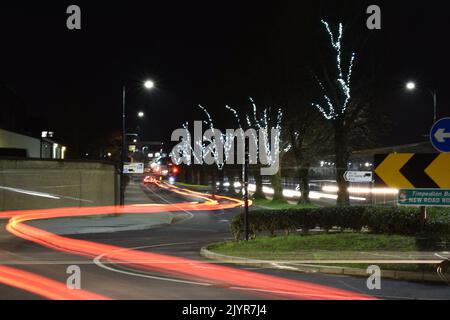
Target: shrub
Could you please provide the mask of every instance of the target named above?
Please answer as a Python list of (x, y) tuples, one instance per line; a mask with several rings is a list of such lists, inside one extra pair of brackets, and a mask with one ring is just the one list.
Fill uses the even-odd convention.
[[(426, 226), (422, 227), (418, 208), (401, 207), (350, 206), (346, 207), (334, 207), (276, 210), (257, 210), (249, 213), (250, 236), (255, 237), (258, 233), (265, 232), (273, 235), (280, 230), (288, 234), (300, 228), (305, 233), (312, 229), (319, 227), (327, 232), (334, 227), (338, 227), (341, 231), (348, 230), (359, 232), (366, 227), (371, 233), (414, 236), (442, 241), (450, 241), (450, 210), (439, 208), (430, 208)], [(236, 240), (240, 239), (244, 231), (244, 214), (237, 214), (231, 222), (231, 230)]]

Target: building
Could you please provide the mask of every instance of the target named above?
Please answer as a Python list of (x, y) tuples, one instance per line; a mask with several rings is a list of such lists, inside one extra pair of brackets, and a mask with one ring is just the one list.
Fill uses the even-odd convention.
[(128, 149), (130, 154), (131, 162), (140, 162), (149, 163), (162, 156), (167, 155), (163, 151), (163, 142), (147, 141), (139, 141), (136, 139), (129, 143)]
[(42, 137), (38, 138), (14, 132), (2, 129), (0, 129), (0, 157), (36, 158), (47, 159), (65, 159), (67, 149), (66, 147), (46, 137)]

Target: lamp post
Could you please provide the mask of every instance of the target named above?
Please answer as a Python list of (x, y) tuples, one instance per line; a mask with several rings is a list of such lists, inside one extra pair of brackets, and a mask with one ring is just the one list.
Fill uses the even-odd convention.
[[(127, 155), (128, 153), (127, 149), (126, 132), (126, 86), (124, 85), (122, 89), (122, 152), (121, 156), (120, 181), (120, 205), (124, 205), (125, 201), (125, 186), (126, 188), (124, 169), (124, 165), (127, 159)], [(147, 90), (154, 89), (154, 82), (150, 80), (146, 80), (143, 85)], [(141, 111), (137, 113), (140, 118), (144, 117), (144, 112)]]
[[(433, 122), (434, 124), (437, 120), (437, 95), (435, 90), (430, 89), (426, 90), (430, 93), (433, 99)], [(422, 225), (422, 229), (423, 229), (426, 223), (427, 217), (427, 207), (425, 206), (421, 206), (420, 209), (420, 217)], [(411, 81), (406, 84), (406, 89), (410, 91), (412, 91), (416, 89), (416, 84)]]
[[(428, 91), (431, 95), (433, 99), (433, 112), (434, 110), (433, 117), (433, 123), (437, 121), (437, 95), (435, 90), (428, 89)], [(416, 89), (416, 84), (413, 82), (411, 81), (406, 84), (406, 89), (410, 91), (412, 91)]]

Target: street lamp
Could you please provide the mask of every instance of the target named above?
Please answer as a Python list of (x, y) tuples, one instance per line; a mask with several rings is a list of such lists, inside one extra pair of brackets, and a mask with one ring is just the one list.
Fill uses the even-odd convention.
[[(426, 90), (430, 93), (433, 99), (433, 108), (434, 112), (433, 119), (433, 123), (435, 123), (437, 119), (437, 98), (436, 91), (431, 89)], [(427, 218), (427, 207), (425, 206), (420, 206), (420, 214), (422, 223), (422, 227), (424, 225)], [(406, 84), (406, 88), (410, 91), (416, 90), (416, 86), (414, 82), (411, 81)]]
[(141, 111), (137, 113), (137, 115), (139, 118), (143, 118), (144, 117), (144, 113), (145, 112)]
[(409, 82), (406, 84), (406, 88), (409, 90), (413, 90), (417, 87), (416, 86), (414, 82)]
[[(433, 122), (436, 122), (437, 118), (437, 98), (436, 91), (434, 90), (428, 89), (428, 91), (431, 95), (433, 99), (433, 111), (434, 109), (433, 118)], [(410, 91), (414, 91), (416, 89), (416, 85), (414, 82), (410, 81), (411, 82), (406, 83), (406, 89)]]
[(144, 85), (146, 89), (150, 89), (154, 88), (154, 82), (150, 80), (148, 80), (144, 82)]
[[(124, 84), (122, 92), (122, 148), (121, 165), (120, 172), (121, 176), (120, 183), (120, 205), (124, 205), (125, 195), (125, 186), (126, 188), (125, 182), (124, 165), (127, 159), (127, 154), (126, 131), (126, 87)], [(146, 80), (143, 84), (144, 88), (149, 90), (154, 88), (154, 82), (150, 80)], [(143, 118), (144, 114), (142, 111), (138, 113), (138, 117)]]

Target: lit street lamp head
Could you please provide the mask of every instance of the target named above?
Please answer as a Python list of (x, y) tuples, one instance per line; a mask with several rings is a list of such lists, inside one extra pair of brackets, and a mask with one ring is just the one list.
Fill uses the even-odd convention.
[(144, 116), (144, 112), (140, 111), (140, 113), (139, 111), (137, 115), (139, 118), (143, 118)]
[(154, 88), (154, 82), (150, 80), (148, 80), (144, 82), (144, 86), (146, 89), (150, 89)]
[(416, 86), (414, 82), (409, 82), (406, 84), (406, 88), (409, 90), (413, 90), (417, 87)]

